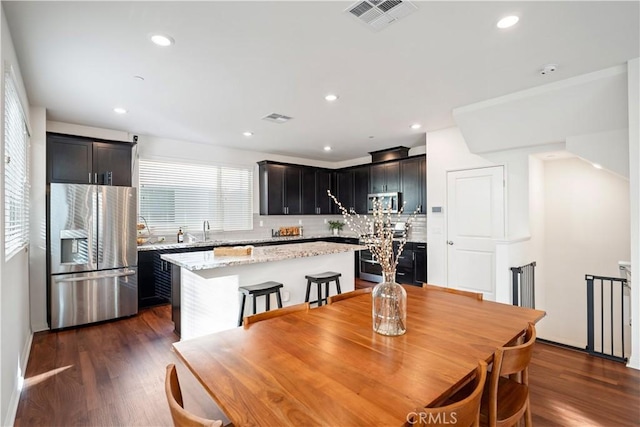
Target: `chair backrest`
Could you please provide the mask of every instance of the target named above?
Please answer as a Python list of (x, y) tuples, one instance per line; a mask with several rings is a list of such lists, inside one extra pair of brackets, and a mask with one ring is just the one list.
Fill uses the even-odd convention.
[(483, 389), (486, 381), (487, 373), (487, 363), (483, 361), (479, 361), (475, 377), (475, 386), (468, 396), (456, 402), (444, 406), (423, 408), (416, 410), (409, 421), (409, 425), (419, 426), (440, 427), (451, 427), (452, 425), (462, 427), (479, 426), (481, 401)]
[[(507, 347), (499, 347), (494, 354), (493, 365), (488, 390), (488, 401), (489, 425), (496, 425), (500, 422), (497, 418), (497, 402), (499, 394), (499, 386), (501, 377), (509, 376), (510, 380), (518, 382), (528, 387), (528, 367), (533, 354), (533, 345), (536, 339), (536, 333), (535, 326), (530, 323), (525, 331), (522, 344), (515, 345)], [(503, 411), (510, 414), (509, 419), (519, 419), (521, 415), (525, 411), (528, 404), (528, 391), (526, 396), (518, 402), (515, 400), (509, 402), (510, 409)], [(511, 423), (504, 420), (509, 426)]]
[(427, 289), (446, 292), (466, 296), (471, 297), (481, 301), (483, 300), (483, 292), (475, 292), (462, 290), (434, 285), (423, 283), (422, 287)]
[(252, 315), (244, 317), (243, 322), (244, 328), (246, 329), (252, 324), (264, 320), (277, 317), (295, 312), (304, 311), (309, 311), (309, 302), (298, 304), (281, 308), (274, 310), (267, 311)]
[(222, 427), (222, 422), (218, 420), (212, 420), (199, 417), (189, 412), (184, 409), (182, 395), (176, 369), (174, 364), (170, 364), (166, 367), (165, 390), (171, 414), (175, 427)]
[(328, 297), (328, 304), (330, 304), (346, 299), (354, 297), (360, 295), (364, 294), (371, 293), (373, 288), (367, 287), (352, 291), (339, 294)]
[[(494, 361), (493, 365), (492, 376), (502, 376), (514, 374), (521, 372), (525, 374), (533, 354), (533, 345), (536, 339), (536, 333), (535, 326), (530, 323), (525, 331), (523, 344), (506, 347), (499, 347), (494, 354)], [(523, 378), (523, 383), (526, 383)]]

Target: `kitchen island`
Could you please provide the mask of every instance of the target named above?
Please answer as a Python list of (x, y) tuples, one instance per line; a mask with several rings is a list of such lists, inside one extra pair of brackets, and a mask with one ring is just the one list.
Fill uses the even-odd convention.
[[(172, 294), (173, 316), (176, 332), (184, 339), (191, 338), (236, 327), (240, 305), (239, 287), (269, 281), (277, 281), (284, 285), (282, 292), (284, 306), (296, 304), (304, 302), (306, 287), (305, 275), (331, 271), (342, 273), (341, 282), (342, 292), (354, 290), (354, 252), (365, 248), (363, 246), (328, 242), (309, 242), (303, 243), (259, 247), (253, 248), (253, 254), (248, 256), (214, 256), (213, 250), (161, 255), (162, 259), (178, 267), (172, 269)], [(257, 311), (264, 311), (264, 297), (259, 297)], [(251, 314), (251, 300), (248, 298), (245, 314)], [(273, 297), (271, 307), (278, 307)], [(332, 283), (331, 294), (335, 294), (335, 288)]]

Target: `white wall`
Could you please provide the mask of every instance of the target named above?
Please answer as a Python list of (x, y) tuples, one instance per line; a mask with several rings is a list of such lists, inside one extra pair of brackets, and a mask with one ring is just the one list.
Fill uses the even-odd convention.
[[(447, 285), (446, 234), (447, 171), (493, 166), (493, 163), (475, 154), (471, 154), (458, 128), (451, 128), (427, 133), (426, 149), (427, 159), (427, 242), (428, 282), (434, 284)], [(434, 206), (443, 208), (441, 213), (431, 213)]]
[[(20, 378), (25, 370), (32, 336), (30, 328), (28, 254), (25, 250), (12, 257), (9, 261), (5, 263), (4, 242), (4, 237), (0, 248), (0, 421), (5, 425), (12, 425), (15, 417), (20, 390)], [(4, 72), (8, 67), (12, 67), (16, 77), (18, 89), (26, 115), (30, 113), (20, 71), (3, 9), (2, 8), (0, 24), (0, 54), (2, 61), (2, 82), (4, 82)], [(4, 162), (0, 162), (0, 206), (4, 206)], [(2, 138), (0, 149), (4, 154), (4, 102), (0, 102), (2, 111), (0, 115), (0, 134)], [(0, 230), (0, 235), (4, 236), (4, 215), (2, 215)], [(4, 84), (2, 84), (2, 92), (4, 95)], [(0, 99), (5, 100), (3, 95)]]
[(618, 261), (629, 259), (630, 236), (629, 221), (629, 185), (627, 181), (605, 170), (597, 170), (589, 163), (577, 158), (545, 162), (544, 178), (545, 238), (544, 246), (546, 279), (545, 298), (546, 318), (539, 326), (539, 336), (550, 340), (582, 348), (586, 346), (586, 291), (585, 274), (619, 277)]
[[(464, 138), (457, 127), (440, 131), (427, 133), (427, 188), (428, 200), (427, 211), (428, 271), (428, 279), (430, 283), (447, 285), (446, 239), (446, 201), (447, 183), (446, 176), (448, 171), (476, 168), (498, 165), (504, 165), (506, 186), (505, 194), (506, 206), (505, 214), (506, 234), (505, 243), (508, 247), (508, 251), (501, 254), (503, 270), (520, 265), (520, 259), (529, 259), (534, 262), (534, 255), (529, 253), (531, 246), (522, 240), (530, 237), (529, 176), (529, 157), (540, 152), (564, 149), (564, 144), (552, 144), (508, 150), (477, 155), (470, 152)], [(443, 206), (443, 213), (432, 213), (432, 206)], [(496, 292), (504, 289), (507, 284), (502, 280), (496, 288)], [(504, 292), (500, 291), (501, 301), (506, 301)], [(496, 274), (503, 278), (507, 277), (503, 271)]]
[(31, 320), (31, 328), (33, 332), (43, 331), (48, 329), (46, 318), (46, 286), (47, 282), (46, 269), (46, 112), (44, 108), (33, 106), (30, 110), (31, 134), (30, 140), (31, 148), (30, 178), (31, 182), (30, 197), (30, 244), (29, 267), (29, 277)]
[[(535, 274), (535, 290), (536, 308), (542, 310), (546, 310), (546, 256), (544, 248), (545, 242), (545, 193), (544, 188), (545, 184), (544, 163), (540, 158), (533, 156), (529, 156), (529, 213), (530, 233), (531, 237), (528, 250), (530, 258), (527, 262), (532, 261), (536, 261)], [(516, 266), (525, 264), (514, 264)]]
[(632, 284), (631, 305), (632, 331), (635, 331), (632, 341), (631, 356), (628, 365), (636, 369), (640, 369), (640, 280), (638, 280), (640, 268), (640, 58), (628, 62), (628, 92), (629, 142), (630, 188), (631, 248), (630, 252), (631, 268), (635, 278)]

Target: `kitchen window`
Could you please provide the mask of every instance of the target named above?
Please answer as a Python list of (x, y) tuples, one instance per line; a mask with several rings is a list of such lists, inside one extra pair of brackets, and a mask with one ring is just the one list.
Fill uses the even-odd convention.
[(9, 66), (4, 78), (5, 93), (4, 102), (4, 118), (5, 122), (4, 137), (5, 142), (4, 153), (5, 161), (4, 172), (5, 214), (5, 262), (10, 259), (27, 245), (29, 241), (29, 136), (24, 114), (12, 70)]
[(249, 230), (253, 229), (253, 171), (252, 167), (238, 166), (189, 164), (147, 160), (140, 160), (139, 176), (140, 198), (139, 212), (146, 220), (153, 233), (157, 235), (176, 233), (180, 227), (187, 233), (200, 237), (203, 229), (203, 222), (208, 220), (211, 231), (226, 231)]

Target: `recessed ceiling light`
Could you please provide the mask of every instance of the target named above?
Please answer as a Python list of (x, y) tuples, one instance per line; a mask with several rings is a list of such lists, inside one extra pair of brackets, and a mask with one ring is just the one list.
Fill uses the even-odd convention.
[(602, 165), (601, 165), (597, 163), (594, 163), (592, 164), (594, 168), (598, 169), (602, 169), (603, 168)]
[(120, 107), (116, 107), (112, 110), (116, 113), (119, 114), (126, 114), (128, 111), (124, 108)]
[(152, 42), (157, 45), (159, 46), (166, 47), (171, 45), (175, 43), (175, 40), (171, 37), (167, 35), (159, 34), (155, 34), (150, 37)]
[(249, 137), (253, 135), (253, 133), (248, 131), (244, 132), (243, 131), (243, 135), (247, 137)]
[(325, 96), (325, 100), (331, 102), (335, 101), (339, 98), (338, 95), (333, 94), (329, 94)]
[(332, 149), (333, 148), (329, 146), (325, 146), (324, 149), (324, 151), (331, 151)]
[(421, 124), (415, 123), (416, 124), (412, 124), (411, 127), (410, 125), (411, 129), (417, 129), (421, 128)]
[(498, 21), (497, 26), (497, 27), (501, 29), (505, 29), (513, 26), (519, 21), (519, 17), (514, 15), (510, 16), (508, 16), (503, 18)]

